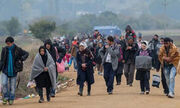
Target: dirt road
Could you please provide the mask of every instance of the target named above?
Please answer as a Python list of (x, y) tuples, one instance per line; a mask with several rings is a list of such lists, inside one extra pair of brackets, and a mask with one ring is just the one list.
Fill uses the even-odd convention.
[[(179, 85), (180, 79), (179, 74), (176, 78), (175, 96), (177, 96), (173, 99), (169, 99), (163, 94), (163, 90), (161, 86), (158, 90), (158, 88), (152, 88), (151, 86), (151, 91), (150, 95), (140, 95), (140, 88), (138, 80), (134, 82), (133, 87), (128, 87), (130, 86), (125, 85), (125, 80), (123, 75), (123, 81), (121, 85), (119, 86), (114, 85), (114, 93), (113, 95), (109, 95), (106, 93), (106, 89), (104, 80), (102, 76), (98, 76), (96, 72), (95, 74), (95, 83), (92, 87), (92, 96), (86, 96), (86, 86), (85, 88), (83, 97), (78, 96), (77, 94), (78, 90), (78, 86), (75, 85), (75, 81), (73, 82), (74, 86), (70, 87), (63, 91), (57, 94), (56, 98), (53, 98), (51, 102), (49, 103), (47, 102), (40, 104), (38, 102), (39, 97), (25, 100), (17, 100), (13, 106), (10, 106), (12, 108), (180, 108), (180, 83)], [(74, 72), (68, 72), (63, 75), (69, 76), (73, 78), (76, 78), (76, 73)], [(4, 106), (0, 105), (1, 108), (5, 108), (9, 106)]]

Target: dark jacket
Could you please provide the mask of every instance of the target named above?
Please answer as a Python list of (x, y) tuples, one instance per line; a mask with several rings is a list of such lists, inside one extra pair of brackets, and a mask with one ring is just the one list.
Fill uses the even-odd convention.
[[(138, 44), (137, 43), (133, 43), (132, 45), (126, 45), (125, 48), (126, 49), (124, 53), (124, 58), (126, 64), (128, 60), (131, 60), (134, 64), (135, 62), (136, 54), (138, 50)], [(133, 49), (128, 49), (127, 51), (127, 48), (129, 46), (133, 47), (131, 48)]]
[[(77, 58), (76, 56), (78, 69), (77, 76), (77, 84), (81, 84), (85, 82), (85, 81), (89, 84), (93, 84), (94, 82), (94, 74), (93, 65), (92, 61), (93, 61), (92, 55), (90, 51), (86, 49), (86, 50), (82, 52), (78, 51), (77, 54)], [(82, 68), (83, 60), (83, 58), (87, 67), (86, 68)], [(82, 57), (85, 56), (85, 58)]]
[[(18, 75), (16, 74), (21, 71), (18, 70), (22, 70), (23, 67), (19, 67), (19, 61), (24, 61), (28, 58), (29, 54), (29, 53), (25, 51), (16, 45), (15, 44), (13, 51), (12, 50), (13, 60), (13, 69), (14, 69), (13, 73), (14, 71), (13, 75)], [(0, 72), (1, 70), (4, 74), (8, 75), (8, 72), (6, 70), (8, 63), (8, 56), (9, 52), (8, 51), (8, 47), (4, 47), (2, 50), (1, 54), (0, 67)], [(19, 69), (20, 68), (22, 69)]]
[(47, 39), (44, 43), (45, 48), (47, 43), (48, 44), (52, 47), (48, 50), (48, 51), (52, 57), (55, 63), (56, 63), (57, 59), (56, 58), (57, 54), (56, 56), (56, 49), (55, 49), (56, 47), (59, 55), (60, 62), (62, 60), (66, 53), (66, 52), (65, 48), (58, 46), (55, 47), (55, 45), (54, 47), (50, 39), (48, 39), (48, 41)]

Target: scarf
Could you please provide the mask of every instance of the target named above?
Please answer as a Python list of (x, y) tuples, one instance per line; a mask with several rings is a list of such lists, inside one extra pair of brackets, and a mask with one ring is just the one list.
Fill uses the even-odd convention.
[(13, 61), (12, 50), (14, 49), (14, 45), (10, 46), (12, 47), (8, 47), (9, 56), (8, 57), (8, 76), (12, 77), (13, 75), (14, 70), (13, 69)]

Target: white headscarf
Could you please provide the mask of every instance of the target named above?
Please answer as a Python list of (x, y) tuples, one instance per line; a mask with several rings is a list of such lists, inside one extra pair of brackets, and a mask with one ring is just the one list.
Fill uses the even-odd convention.
[(87, 48), (87, 44), (85, 42), (81, 42), (80, 45), (80, 46), (84, 46), (85, 50)]

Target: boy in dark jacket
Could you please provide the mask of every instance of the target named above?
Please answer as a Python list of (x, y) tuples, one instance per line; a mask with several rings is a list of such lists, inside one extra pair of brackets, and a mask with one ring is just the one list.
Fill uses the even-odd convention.
[[(16, 81), (17, 76), (18, 72), (22, 71), (23, 69), (23, 61), (24, 61), (28, 58), (29, 54), (29, 53), (23, 50), (16, 45), (14, 43), (14, 39), (11, 37), (7, 37), (9, 38), (6, 38), (5, 42), (7, 46), (3, 48), (1, 54), (0, 67), (0, 71), (2, 71), (2, 81), (3, 103), (4, 105), (7, 104), (8, 101), (10, 106), (11, 105), (12, 105), (14, 101), (15, 97)], [(9, 84), (8, 82), (9, 80)]]

